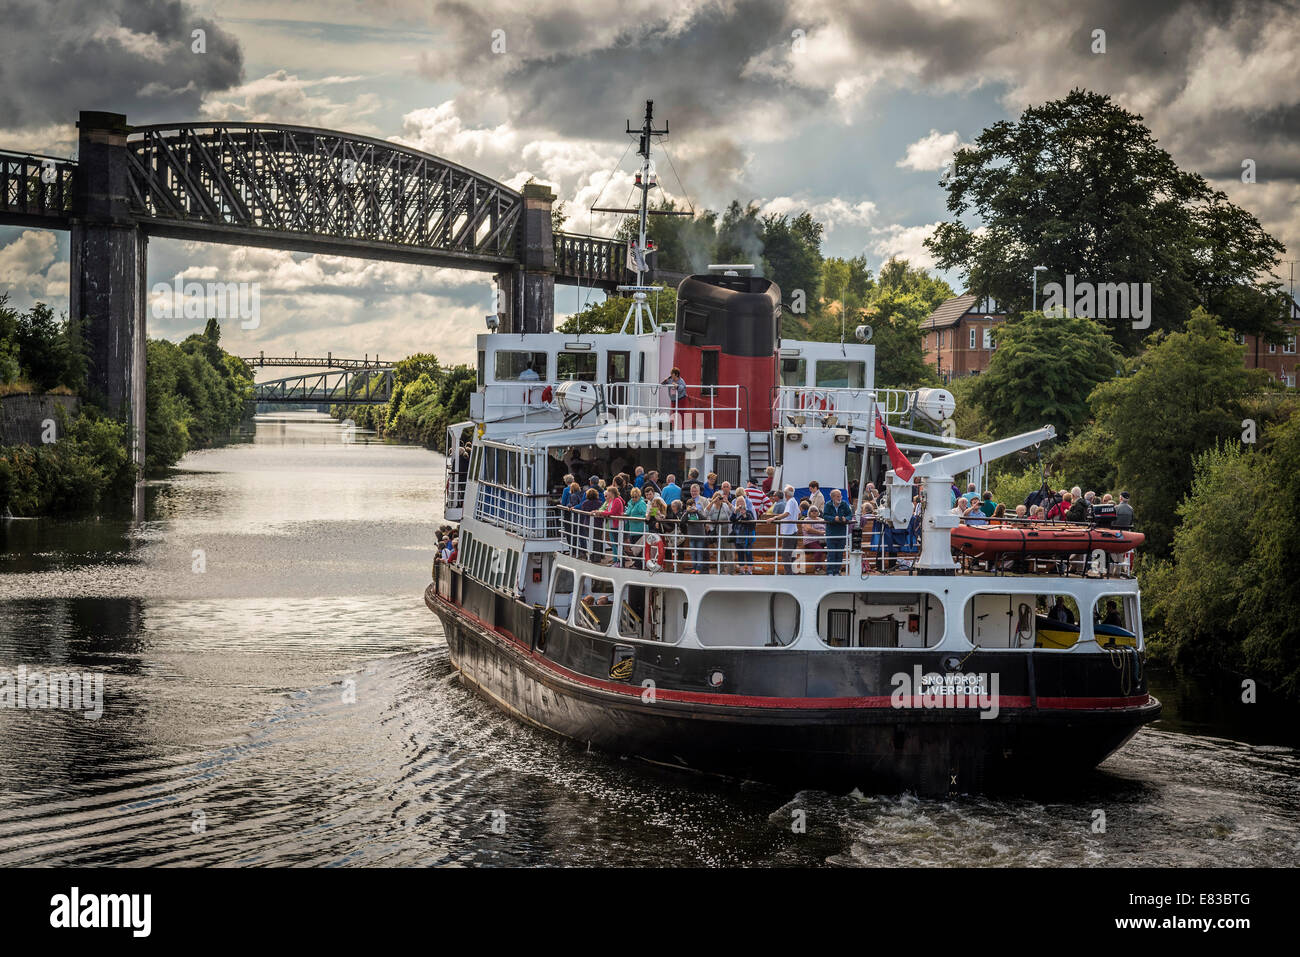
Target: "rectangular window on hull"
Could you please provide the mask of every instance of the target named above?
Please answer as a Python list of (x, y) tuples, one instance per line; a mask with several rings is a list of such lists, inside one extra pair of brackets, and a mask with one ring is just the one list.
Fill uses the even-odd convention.
[[(1126, 645), (1136, 647), (1141, 637), (1136, 595), (1104, 595), (1097, 598), (1090, 609), (1071, 595), (1047, 593), (1003, 594), (982, 593), (974, 595), (966, 604), (963, 622), (968, 640), (984, 649), (1030, 649), (1056, 651), (1096, 651), (1099, 645)], [(1083, 619), (1086, 613), (1090, 616), (1091, 624)]]
[(619, 606), (619, 637), (675, 644), (682, 638), (688, 610), (687, 596), (683, 590), (675, 588), (661, 588), (639, 585), (627, 585)]
[(942, 640), (945, 630), (945, 620), (942, 602), (937, 596), (927, 592), (876, 592), (832, 592), (821, 599), (818, 611), (818, 632), (824, 642), (831, 647), (886, 648), (933, 648)]
[(580, 581), (577, 601), (574, 607), (573, 624), (577, 627), (602, 634), (607, 633), (613, 616), (614, 586), (611, 580), (587, 576), (583, 576)]
[(697, 629), (701, 644), (712, 647), (782, 647), (792, 643), (798, 638), (800, 627), (800, 603), (790, 593), (776, 592), (766, 596), (749, 591), (717, 591), (707, 592), (701, 600), (698, 616)]

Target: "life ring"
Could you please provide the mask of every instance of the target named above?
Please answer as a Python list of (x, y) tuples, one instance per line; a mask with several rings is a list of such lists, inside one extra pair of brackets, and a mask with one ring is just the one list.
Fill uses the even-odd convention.
[(665, 550), (662, 538), (658, 534), (650, 533), (645, 536), (643, 554), (646, 568), (652, 571), (657, 570), (663, 566)]

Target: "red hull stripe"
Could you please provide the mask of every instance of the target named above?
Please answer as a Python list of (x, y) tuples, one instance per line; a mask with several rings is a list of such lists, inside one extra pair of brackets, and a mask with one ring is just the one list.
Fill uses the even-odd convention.
[[(892, 695), (855, 697), (778, 697), (704, 693), (655, 688), (655, 699), (713, 705), (777, 709), (849, 709), (894, 708)], [(506, 631), (491, 625), (467, 610), (435, 595), (438, 601), (455, 613), (473, 621), (482, 628), (508, 640), (537, 664), (575, 683), (639, 699), (645, 690), (640, 686), (601, 680), (571, 671), (529, 649)], [(1149, 695), (1124, 697), (1038, 697), (1038, 710), (1105, 710), (1143, 707), (1149, 703)], [(958, 696), (949, 695), (928, 696), (931, 702), (927, 708), (923, 696), (915, 695), (899, 710), (949, 708), (958, 710)], [(1027, 696), (998, 695), (996, 699), (999, 709), (1031, 708), (1031, 699)], [(978, 710), (978, 700), (973, 696), (967, 696), (965, 708)]]

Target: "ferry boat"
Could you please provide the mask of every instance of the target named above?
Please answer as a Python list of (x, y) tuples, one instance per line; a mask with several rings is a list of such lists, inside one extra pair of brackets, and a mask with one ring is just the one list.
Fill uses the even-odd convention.
[[(638, 269), (627, 320), (620, 334), (488, 333), (477, 336), (479, 386), (471, 398), (471, 418), (448, 429), (445, 517), (460, 526), (454, 558), (436, 562), (424, 600), (442, 624), (452, 664), (464, 685), (518, 720), (610, 754), (747, 779), (935, 795), (1019, 786), (1092, 769), (1160, 713), (1160, 703), (1147, 693), (1139, 588), (1131, 566), (1134, 539), (1056, 522), (1032, 549), (971, 548), (966, 523), (953, 512), (954, 482), (962, 477), (983, 489), (987, 463), (1054, 438), (1051, 427), (982, 445), (937, 433), (954, 408), (947, 391), (876, 388), (869, 329), (851, 343), (781, 339), (781, 292), (772, 281), (728, 266), (680, 282), (674, 322), (655, 322)], [(691, 468), (757, 500), (770, 471), (773, 494), (806, 498), (815, 481), (827, 500), (852, 501), (853, 519), (807, 540), (807, 523), (760, 518), (746, 529), (722, 522), (655, 522), (563, 505), (562, 476), (609, 479), (639, 467), (682, 483)], [(644, 265), (652, 131), (648, 110), (642, 137), (640, 228), (633, 261)], [(859, 520), (858, 494), (870, 482), (884, 491), (879, 509)]]

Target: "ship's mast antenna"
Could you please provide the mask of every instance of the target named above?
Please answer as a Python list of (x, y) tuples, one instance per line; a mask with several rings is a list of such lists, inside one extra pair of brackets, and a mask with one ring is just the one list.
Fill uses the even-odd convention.
[[(648, 260), (647, 245), (648, 193), (655, 186), (657, 177), (652, 176), (651, 153), (652, 137), (670, 133), (666, 125), (661, 131), (653, 127), (653, 101), (647, 99), (643, 124), (639, 131), (640, 136), (638, 154), (642, 159), (635, 185), (641, 192), (639, 207), (638, 236), (634, 257), (636, 269), (636, 280), (633, 286), (619, 286), (619, 291), (633, 291), (633, 299), (621, 331), (626, 332), (629, 325), (633, 325), (634, 332), (639, 335), (643, 333), (643, 320), (649, 324), (650, 330), (657, 332), (658, 328), (646, 302), (647, 288), (644, 284), (644, 275)], [(628, 120), (626, 132), (630, 134), (637, 132), (632, 130)]]

